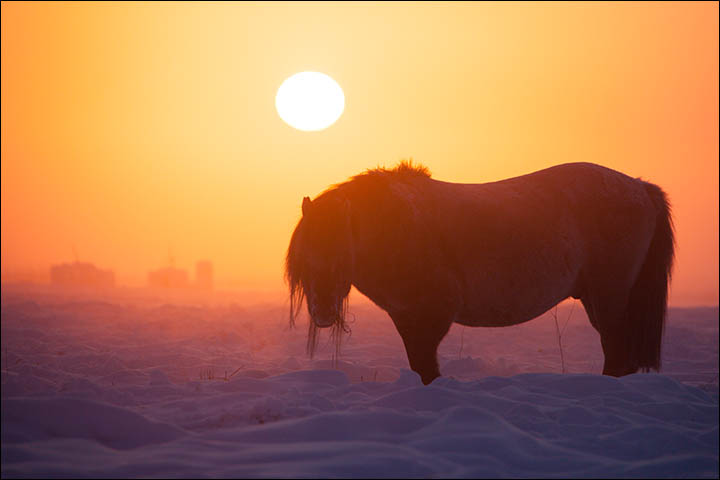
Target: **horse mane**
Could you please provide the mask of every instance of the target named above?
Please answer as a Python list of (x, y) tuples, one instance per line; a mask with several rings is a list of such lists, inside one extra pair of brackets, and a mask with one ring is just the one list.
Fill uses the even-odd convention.
[[(331, 186), (315, 198), (314, 202), (329, 198), (341, 193), (348, 186), (361, 184), (371, 184), (376, 185), (385, 179), (394, 180), (401, 180), (422, 177), (431, 178), (431, 173), (427, 167), (416, 163), (411, 158), (401, 160), (394, 168), (377, 167), (351, 177), (344, 182)], [(285, 262), (285, 279), (289, 287), (290, 301), (290, 309), (289, 320), (291, 327), (295, 326), (295, 321), (300, 314), (305, 298), (305, 292), (301, 281), (304, 267), (298, 245), (298, 240), (303, 222), (302, 217), (294, 229), (287, 252)], [(347, 296), (343, 303), (343, 312), (341, 316), (341, 321), (331, 327), (331, 338), (335, 340), (336, 346), (336, 355), (339, 351), (340, 343), (343, 333), (349, 333), (349, 328), (344, 319), (347, 312)], [(307, 352), (312, 356), (317, 343), (318, 329), (311, 319), (308, 333)]]
[(305, 295), (301, 282), (302, 268), (302, 263), (297, 253), (297, 239), (302, 221), (302, 218), (298, 223), (292, 234), (285, 261), (285, 279), (288, 284), (290, 292), (290, 324), (293, 328), (296, 319), (300, 312)]
[(368, 169), (362, 174), (352, 177), (353, 179), (365, 175), (390, 174), (394, 174), (400, 176), (422, 176), (430, 178), (431, 177), (431, 173), (427, 167), (413, 162), (412, 158), (401, 160), (396, 166), (390, 169), (383, 167), (377, 167), (373, 169)]
[(332, 185), (315, 198), (316, 200), (340, 188), (348, 185), (366, 180), (376, 180), (381, 178), (400, 179), (405, 179), (417, 177), (424, 177), (431, 178), (431, 172), (427, 167), (421, 164), (413, 162), (412, 158), (407, 159), (402, 159), (396, 166), (389, 168), (378, 166), (374, 168), (368, 168), (363, 172), (350, 177), (348, 180)]
[(412, 158), (407, 159), (402, 159), (395, 167), (389, 168), (379, 166), (374, 168), (368, 168), (363, 172), (350, 177), (346, 181), (331, 185), (312, 201), (316, 201), (333, 195), (347, 187), (362, 185), (366, 187), (366, 190), (372, 190), (379, 185), (383, 183), (382, 180), (409, 180), (415, 178), (431, 178), (431, 172), (427, 167), (421, 164), (413, 162)]

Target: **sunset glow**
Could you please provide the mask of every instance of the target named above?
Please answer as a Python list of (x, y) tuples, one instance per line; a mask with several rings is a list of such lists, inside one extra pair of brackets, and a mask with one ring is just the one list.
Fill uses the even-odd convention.
[[(148, 273), (166, 265), (171, 250), (177, 267), (192, 271), (197, 260), (212, 261), (217, 289), (285, 291), (282, 270), (289, 237), (300, 216), (301, 200), (368, 168), (393, 165), (408, 157), (427, 166), (437, 180), (477, 183), (500, 180), (566, 162), (594, 162), (659, 185), (670, 195), (677, 232), (677, 260), (671, 290), (670, 304), (716, 304), (718, 300), (718, 10), (717, 2), (457, 3), (193, 3), (2, 2), (2, 272), (5, 283), (26, 279), (48, 283), (51, 265), (77, 258), (115, 272), (117, 285), (146, 285)], [(291, 74), (310, 70), (327, 73), (341, 86), (348, 105), (338, 122), (316, 135), (288, 127), (274, 107), (278, 89)]]

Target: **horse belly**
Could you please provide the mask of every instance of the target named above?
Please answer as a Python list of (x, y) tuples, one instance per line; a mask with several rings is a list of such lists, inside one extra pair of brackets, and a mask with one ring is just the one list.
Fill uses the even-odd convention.
[(546, 312), (555, 305), (569, 296), (558, 295), (552, 301), (543, 303), (533, 307), (529, 307), (523, 309), (511, 308), (502, 308), (495, 305), (486, 305), (474, 307), (469, 306), (460, 311), (455, 317), (454, 322), (464, 326), (477, 327), (505, 327), (520, 324), (531, 320), (541, 315)]
[(467, 326), (498, 327), (517, 325), (528, 321), (541, 315), (563, 300), (571, 296), (573, 282), (569, 279), (563, 283), (556, 281), (555, 285), (549, 289), (547, 285), (539, 284), (533, 288), (525, 291), (515, 290), (515, 296), (504, 295), (493, 298), (477, 298), (465, 304), (456, 317), (455, 322)]
[[(566, 249), (557, 249), (551, 252), (540, 249), (531, 254), (519, 255), (512, 259), (507, 258), (498, 265), (484, 265), (466, 274), (462, 306), (454, 322), (468, 326), (501, 327), (519, 324), (530, 320), (544, 313), (561, 301), (571, 296), (578, 296), (578, 279), (582, 263), (582, 255), (577, 245)], [(524, 257), (524, 261), (517, 263), (517, 257)]]

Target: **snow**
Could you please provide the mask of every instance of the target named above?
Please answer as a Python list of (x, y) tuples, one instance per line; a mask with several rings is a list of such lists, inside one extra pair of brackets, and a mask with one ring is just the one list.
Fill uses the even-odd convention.
[(228, 300), (180, 302), (151, 296), (67, 294), (50, 289), (2, 287), (2, 477), (575, 477), (718, 477), (718, 307), (670, 308), (666, 331), (662, 374), (638, 374), (617, 378), (603, 376), (599, 338), (579, 306), (563, 305), (557, 311), (558, 328), (562, 333), (562, 358), (552, 312), (523, 325), (495, 329), (454, 326), (438, 351), (442, 376), (426, 387), (408, 366), (402, 342), (386, 314), (355, 295), (351, 300), (352, 334), (344, 340), (339, 358), (334, 358), (335, 345), (323, 336), (314, 360), (305, 356), (305, 328), (290, 329), (283, 301), (239, 305)]

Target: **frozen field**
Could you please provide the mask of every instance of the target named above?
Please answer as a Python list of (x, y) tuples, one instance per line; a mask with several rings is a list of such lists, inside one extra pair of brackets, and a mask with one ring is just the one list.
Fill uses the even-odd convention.
[(409, 368), (401, 340), (386, 314), (355, 296), (350, 300), (355, 322), (338, 359), (333, 359), (334, 345), (323, 338), (313, 361), (305, 356), (306, 325), (302, 321), (294, 331), (287, 326), (287, 307), (282, 301), (241, 307), (227, 301), (179, 303), (157, 298), (61, 296), (47, 289), (2, 288), (2, 477), (657, 477), (718, 477), (718, 307), (671, 308), (666, 330), (662, 374), (637, 374), (618, 379), (601, 376), (602, 358), (598, 335), (590, 326), (580, 305), (565, 304), (557, 310), (558, 327), (562, 332), (562, 357), (552, 313), (522, 325), (498, 329), (453, 327), (438, 351), (442, 376), (426, 388)]

